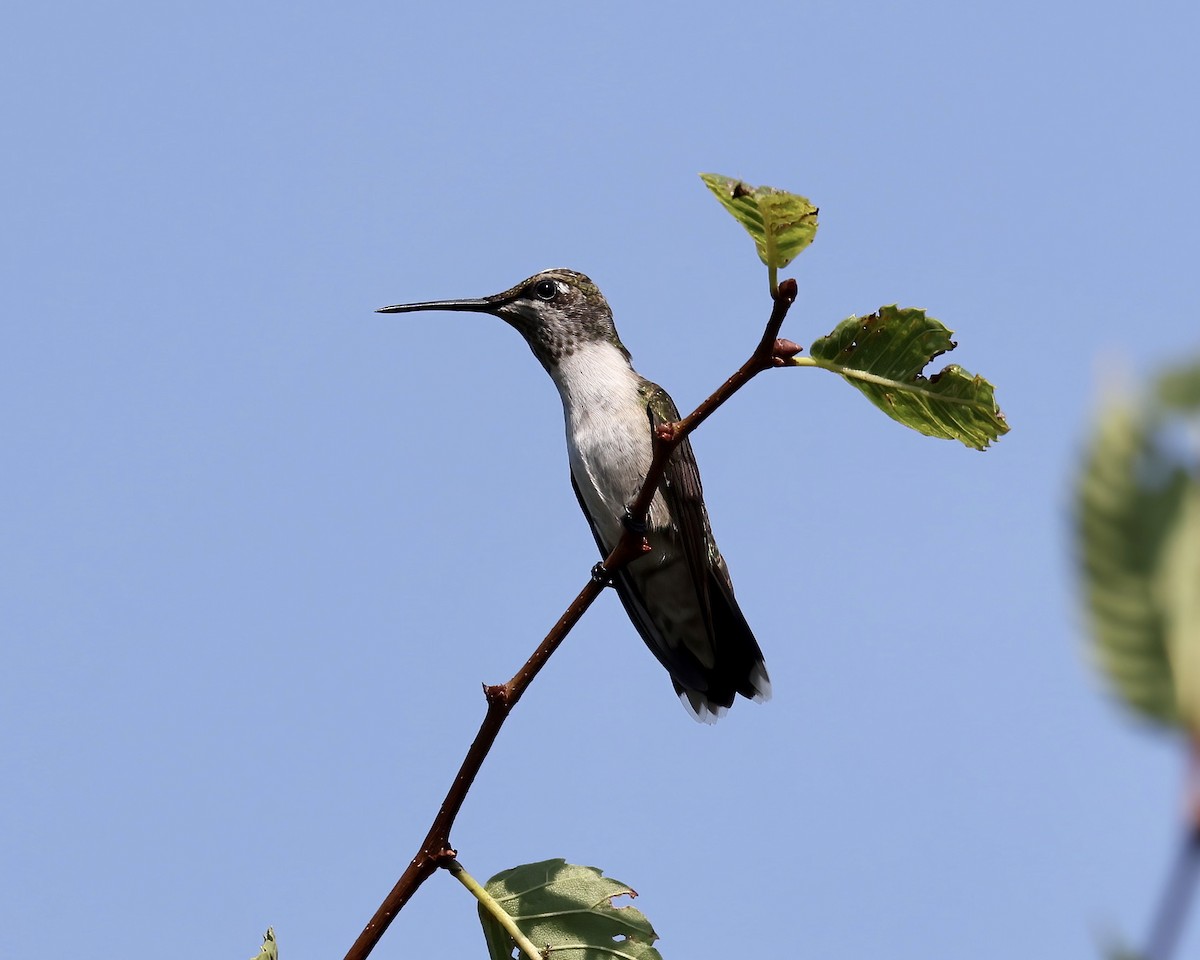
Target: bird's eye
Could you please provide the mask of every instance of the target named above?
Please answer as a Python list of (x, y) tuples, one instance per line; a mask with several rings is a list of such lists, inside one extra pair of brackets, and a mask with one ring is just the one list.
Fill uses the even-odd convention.
[(556, 296), (558, 292), (558, 285), (554, 280), (544, 279), (537, 282), (533, 287), (534, 294), (540, 299), (544, 301), (552, 301)]

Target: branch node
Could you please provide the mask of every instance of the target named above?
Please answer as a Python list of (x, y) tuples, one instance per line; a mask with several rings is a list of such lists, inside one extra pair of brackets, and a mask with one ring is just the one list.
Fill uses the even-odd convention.
[(500, 684), (494, 685), (484, 684), (483, 688), (486, 700), (490, 706), (507, 704), (509, 691), (508, 684)]
[(772, 354), (777, 366), (781, 365), (799, 353), (804, 349), (802, 346), (784, 338), (779, 338), (775, 340)]

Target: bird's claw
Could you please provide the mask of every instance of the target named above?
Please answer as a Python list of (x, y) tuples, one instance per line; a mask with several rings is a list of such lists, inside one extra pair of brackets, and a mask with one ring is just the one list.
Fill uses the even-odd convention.
[(595, 582), (607, 587), (613, 585), (613, 574), (605, 568), (602, 562), (597, 562), (591, 570), (591, 579)]
[(645, 521), (635, 519), (628, 510), (622, 515), (622, 523), (625, 529), (637, 536), (645, 537), (647, 531), (647, 525)]

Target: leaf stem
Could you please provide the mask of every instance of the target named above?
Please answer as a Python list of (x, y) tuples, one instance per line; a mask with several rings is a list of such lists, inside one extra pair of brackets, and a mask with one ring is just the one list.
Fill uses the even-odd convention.
[(912, 381), (900, 381), (895, 379), (882, 377), (868, 372), (844, 366), (828, 361), (807, 357), (796, 356), (788, 359), (784, 364), (792, 366), (820, 368), (851, 379), (855, 379), (876, 385), (928, 397), (943, 403), (954, 403), (985, 410), (989, 409), (988, 405), (979, 402), (967, 397), (956, 397), (949, 395), (939, 394)]
[(543, 960), (543, 953), (523, 933), (513, 918), (494, 897), (465, 870), (457, 859), (451, 858), (443, 864), (446, 870), (468, 889), (505, 930), (529, 960)]

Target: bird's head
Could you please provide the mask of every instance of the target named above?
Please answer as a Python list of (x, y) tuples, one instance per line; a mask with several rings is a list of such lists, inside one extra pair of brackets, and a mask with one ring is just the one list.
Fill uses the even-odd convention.
[(564, 268), (556, 268), (543, 271), (500, 293), (481, 298), (433, 301), (394, 305), (379, 309), (380, 314), (439, 310), (484, 313), (500, 317), (522, 334), (541, 363), (549, 370), (583, 345), (596, 342), (609, 343), (618, 349), (628, 358), (628, 352), (618, 338), (609, 305), (597, 286), (584, 274)]

